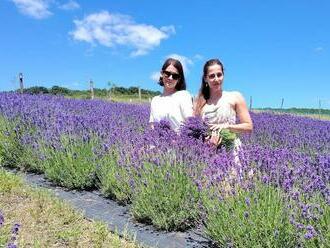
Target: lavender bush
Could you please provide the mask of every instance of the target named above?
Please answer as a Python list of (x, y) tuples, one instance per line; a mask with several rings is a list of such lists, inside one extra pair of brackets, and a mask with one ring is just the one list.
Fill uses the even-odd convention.
[(269, 185), (260, 183), (253, 188), (248, 190), (236, 187), (235, 192), (230, 192), (226, 194), (220, 194), (210, 195), (212, 188), (204, 197), (204, 205), (207, 213), (206, 224), (208, 235), (221, 247), (294, 247), (297, 243), (297, 235), (293, 227), (289, 221), (289, 213), (286, 207), (284, 196), (280, 190)]
[(24, 151), (22, 146), (20, 142), (19, 141), (20, 132), (18, 124), (14, 119), (11, 123), (2, 117), (0, 117), (0, 153), (2, 164), (6, 166), (11, 167), (14, 165), (19, 166), (21, 163), (21, 157)]
[(148, 223), (152, 223), (157, 228), (165, 230), (185, 230), (195, 224), (199, 216), (199, 204), (200, 195), (198, 189), (189, 176), (188, 176), (184, 165), (175, 163), (173, 164), (168, 163), (161, 166), (145, 163), (140, 173), (140, 180), (136, 182), (136, 192), (133, 200), (132, 209), (133, 216), (138, 220)]
[(97, 139), (92, 136), (84, 137), (73, 137), (64, 135), (60, 137), (58, 146), (50, 145), (42, 145), (42, 150), (45, 157), (44, 162), (44, 170), (46, 177), (47, 177), (58, 184), (66, 187), (70, 189), (81, 189), (90, 188), (94, 186), (96, 166), (95, 168), (96, 157), (93, 151), (99, 144)]
[(287, 148), (291, 150), (309, 154), (309, 155), (318, 154), (329, 154), (330, 150), (330, 121), (319, 120), (286, 114), (275, 114), (264, 112), (266, 113), (251, 113), (254, 124), (254, 129), (253, 134), (248, 136), (244, 141), (244, 143), (255, 144), (261, 145), (266, 147), (283, 148)]
[(119, 156), (118, 152), (114, 149), (109, 150), (108, 148), (104, 148), (108, 152), (104, 155), (98, 160), (97, 164), (96, 173), (98, 181), (99, 181), (98, 186), (105, 197), (109, 197), (116, 200), (120, 203), (124, 204), (131, 203), (133, 193), (134, 185), (133, 175), (131, 174), (135, 171), (126, 165), (130, 162), (125, 163), (119, 163)]
[[(243, 147), (235, 154), (229, 150), (215, 148), (203, 143), (207, 129), (198, 118), (189, 119), (178, 136), (163, 121), (152, 130), (148, 126), (149, 107), (145, 105), (134, 105), (85, 100), (77, 100), (48, 96), (36, 96), (0, 93), (0, 156), (3, 164), (42, 172), (57, 183), (72, 188), (99, 187), (104, 194), (125, 203), (132, 203), (132, 212), (137, 218), (153, 223), (159, 227), (167, 230), (186, 228), (196, 223), (196, 219), (203, 217), (207, 232), (217, 243), (223, 245), (280, 247), (287, 242), (289, 246), (324, 247), (329, 243), (330, 167), (330, 122), (286, 115), (278, 115), (266, 113), (252, 114), (255, 130), (252, 135), (241, 136)], [(245, 201), (248, 197), (253, 207), (248, 208)], [(230, 214), (235, 216), (228, 221)]]

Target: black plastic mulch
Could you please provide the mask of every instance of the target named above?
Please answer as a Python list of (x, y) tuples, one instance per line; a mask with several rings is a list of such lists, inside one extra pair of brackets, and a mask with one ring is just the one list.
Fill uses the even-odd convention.
[(127, 234), (131, 237), (135, 237), (137, 243), (147, 247), (172, 248), (199, 248), (212, 247), (212, 243), (208, 238), (203, 237), (201, 227), (184, 232), (170, 232), (158, 231), (152, 226), (139, 223), (134, 220), (130, 214), (128, 206), (122, 206), (112, 200), (102, 197), (99, 191), (70, 191), (64, 188), (56, 186), (44, 178), (44, 176), (30, 173), (25, 173), (21, 174), (28, 184), (45, 188), (50, 189), (54, 192), (56, 196), (70, 203), (75, 208), (82, 211), (87, 218), (96, 220), (100, 220), (108, 224), (110, 230), (120, 235)]

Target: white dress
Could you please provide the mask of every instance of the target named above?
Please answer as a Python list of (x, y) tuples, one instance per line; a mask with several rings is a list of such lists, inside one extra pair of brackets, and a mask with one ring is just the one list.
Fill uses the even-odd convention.
[(165, 120), (169, 122), (173, 130), (177, 132), (179, 131), (180, 127), (187, 118), (193, 116), (193, 107), (192, 98), (189, 92), (185, 90), (181, 90), (174, 93), (170, 95), (166, 96), (159, 95), (154, 97), (151, 102), (151, 109), (149, 122), (158, 122), (161, 120)]
[[(230, 103), (230, 99), (232, 95), (239, 94), (241, 93), (236, 92), (231, 92), (223, 91), (221, 97), (216, 104), (207, 104), (203, 107), (202, 112), (202, 117), (205, 122), (209, 125), (214, 124), (236, 124), (236, 112), (235, 110)], [(234, 142), (234, 153), (238, 153), (237, 152), (241, 145), (241, 142), (239, 138), (236, 138)]]

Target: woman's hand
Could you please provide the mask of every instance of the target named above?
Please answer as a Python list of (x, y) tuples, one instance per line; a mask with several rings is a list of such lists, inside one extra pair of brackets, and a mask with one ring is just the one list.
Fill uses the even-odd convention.
[(207, 143), (208, 143), (217, 147), (218, 146), (219, 146), (222, 140), (222, 137), (217, 134), (219, 133), (214, 132), (213, 131), (211, 136), (207, 136), (206, 139)]
[(229, 129), (229, 124), (225, 123), (221, 123), (223, 124), (211, 124), (210, 126), (210, 130), (212, 130), (212, 132), (217, 131), (219, 132), (223, 129)]

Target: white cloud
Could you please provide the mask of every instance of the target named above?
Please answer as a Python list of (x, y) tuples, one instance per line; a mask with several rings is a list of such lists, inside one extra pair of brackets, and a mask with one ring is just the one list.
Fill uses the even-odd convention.
[(73, 0), (69, 0), (68, 2), (59, 6), (60, 9), (67, 10), (72, 10), (79, 9), (80, 7), (80, 6), (77, 2)]
[(150, 79), (156, 82), (158, 82), (160, 77), (160, 72), (154, 72), (150, 75)]
[(202, 60), (205, 58), (203, 56), (199, 54), (195, 54), (194, 57), (195, 60)]
[(12, 0), (21, 13), (36, 19), (43, 19), (48, 17), (52, 15), (52, 13), (48, 10), (49, 6), (49, 1), (45, 0)]
[(324, 50), (324, 48), (320, 46), (313, 49), (315, 50), (313, 51), (318, 52), (323, 52)]
[(184, 72), (187, 73), (189, 72), (189, 68), (188, 67), (192, 65), (193, 65), (193, 61), (189, 58), (182, 55), (175, 54), (171, 54), (165, 57), (168, 58), (172, 58), (176, 59), (180, 61), (183, 67)]
[(138, 56), (147, 54), (151, 50), (160, 45), (160, 43), (163, 39), (167, 39), (171, 35), (175, 33), (175, 29), (174, 26), (166, 26), (159, 28), (159, 29), (151, 25), (143, 24), (137, 24), (130, 16), (118, 14), (113, 14), (106, 11), (102, 11), (97, 13), (91, 14), (81, 20), (74, 20), (76, 27), (74, 31), (70, 32), (74, 40), (87, 42), (95, 45), (97, 43), (107, 47), (123, 46), (127, 46), (135, 50), (130, 54), (133, 56)]

